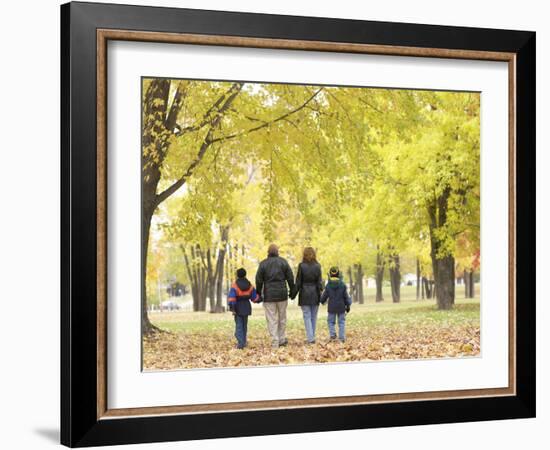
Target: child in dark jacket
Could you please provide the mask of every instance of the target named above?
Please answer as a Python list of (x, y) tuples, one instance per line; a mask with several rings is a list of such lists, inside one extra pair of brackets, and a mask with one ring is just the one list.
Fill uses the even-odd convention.
[(261, 299), (254, 287), (246, 277), (246, 271), (243, 267), (236, 271), (237, 279), (232, 285), (228, 294), (228, 304), (229, 308), (233, 313), (235, 321), (235, 336), (237, 340), (237, 348), (242, 349), (247, 346), (247, 330), (248, 316), (252, 314), (251, 301), (255, 303), (260, 303)]
[(351, 303), (351, 299), (347, 291), (347, 287), (340, 277), (340, 273), (338, 267), (331, 267), (329, 273), (329, 278), (320, 300), (321, 304), (325, 304), (328, 299), (328, 318), (327, 318), (330, 336), (331, 340), (336, 339), (336, 331), (335, 327), (336, 319), (338, 319), (338, 337), (341, 342), (345, 342), (345, 327), (346, 313), (350, 312)]

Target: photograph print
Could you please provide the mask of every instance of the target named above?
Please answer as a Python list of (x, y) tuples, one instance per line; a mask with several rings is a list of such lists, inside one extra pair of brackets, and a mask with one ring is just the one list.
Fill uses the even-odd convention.
[(141, 280), (142, 367), (144, 371), (387, 361), (480, 357), (480, 93), (371, 87), (141, 77), (141, 90)]

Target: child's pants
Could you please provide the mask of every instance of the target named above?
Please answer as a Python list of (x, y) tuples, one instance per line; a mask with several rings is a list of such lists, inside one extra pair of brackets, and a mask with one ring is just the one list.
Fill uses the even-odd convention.
[(245, 348), (247, 341), (247, 328), (248, 316), (234, 315), (235, 323), (235, 336), (237, 340), (239, 348)]
[(341, 313), (328, 313), (327, 322), (328, 320), (329, 333), (331, 338), (336, 338), (336, 332), (335, 328), (336, 318), (338, 318), (338, 336), (341, 341), (345, 340), (345, 327), (346, 313), (345, 312)]

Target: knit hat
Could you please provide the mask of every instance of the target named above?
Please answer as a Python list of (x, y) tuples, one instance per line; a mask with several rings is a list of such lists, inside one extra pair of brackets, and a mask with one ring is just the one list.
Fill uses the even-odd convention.
[(329, 277), (332, 278), (339, 278), (340, 276), (339, 268), (336, 266), (332, 266), (329, 271)]
[(236, 272), (237, 277), (240, 278), (245, 278), (247, 274), (246, 270), (243, 268), (239, 268)]

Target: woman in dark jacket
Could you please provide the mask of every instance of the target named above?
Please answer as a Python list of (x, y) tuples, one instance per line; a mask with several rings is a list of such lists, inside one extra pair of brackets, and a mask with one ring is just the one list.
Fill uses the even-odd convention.
[(312, 247), (305, 247), (303, 253), (303, 261), (299, 264), (296, 279), (296, 291), (299, 296), (299, 305), (302, 310), (307, 340), (310, 344), (315, 343), (315, 334), (318, 311), (321, 293), (323, 286), (321, 266), (317, 261), (315, 251)]

